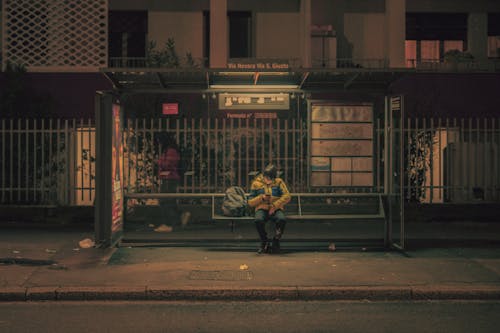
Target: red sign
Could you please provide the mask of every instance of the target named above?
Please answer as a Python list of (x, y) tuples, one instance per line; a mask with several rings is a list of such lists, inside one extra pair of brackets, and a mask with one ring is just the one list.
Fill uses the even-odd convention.
[(178, 115), (178, 103), (163, 103), (162, 106), (162, 114), (165, 115)]

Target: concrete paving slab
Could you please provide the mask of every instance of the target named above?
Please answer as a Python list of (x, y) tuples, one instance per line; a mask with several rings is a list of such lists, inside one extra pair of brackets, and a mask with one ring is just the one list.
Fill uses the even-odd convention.
[(43, 260), (54, 263), (23, 265), (18, 262), (0, 264), (0, 301), (42, 300), (162, 300), (185, 299), (208, 300), (341, 299), (402, 300), (445, 299), (500, 299), (500, 247), (455, 247), (419, 248), (405, 252), (372, 250), (361, 247), (331, 251), (324, 250), (318, 251), (305, 247), (290, 247), (283, 241), (285, 253), (274, 255), (258, 255), (255, 251), (256, 242), (249, 242), (228, 248), (199, 245), (195, 247), (124, 247), (108, 249), (78, 248), (78, 241), (90, 235), (82, 232), (52, 232), (11, 231), (0, 234), (0, 254), (11, 257), (14, 247), (20, 259)]

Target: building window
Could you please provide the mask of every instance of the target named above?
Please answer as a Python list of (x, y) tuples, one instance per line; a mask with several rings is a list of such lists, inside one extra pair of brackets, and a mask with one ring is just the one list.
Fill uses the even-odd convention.
[(209, 67), (210, 59), (210, 12), (208, 11), (203, 11), (203, 57), (205, 60), (205, 67)]
[(405, 50), (407, 67), (415, 67), (419, 63), (438, 63), (443, 61), (444, 56), (448, 51), (455, 50), (464, 51), (464, 41), (458, 40), (424, 40), (420, 41), (414, 40), (407, 40), (405, 43)]
[(463, 52), (464, 50), (464, 42), (460, 40), (445, 40), (443, 43), (443, 50), (445, 55), (447, 51), (456, 50)]
[(134, 58), (136, 62), (138, 58), (144, 58), (146, 54), (147, 27), (148, 23), (147, 18), (147, 11), (109, 11), (109, 49), (110, 65), (114, 66), (118, 60), (123, 65), (124, 60), (127, 64), (124, 65), (128, 67), (140, 66), (141, 65), (132, 63)]
[(500, 36), (488, 36), (488, 57), (491, 58), (500, 58)]
[[(229, 42), (229, 58), (247, 58), (252, 57), (252, 27), (251, 12), (231, 11), (228, 14)], [(206, 61), (206, 67), (209, 63), (210, 47), (210, 11), (203, 11), (204, 38), (204, 43), (203, 50)]]
[(500, 13), (489, 13), (488, 16), (488, 58), (500, 58)]
[(445, 53), (451, 50), (455, 50), (464, 51), (466, 43), (467, 33), (467, 13), (408, 13), (406, 17), (406, 40), (405, 47), (407, 67), (413, 67), (420, 63), (435, 63), (442, 62)]
[(247, 58), (252, 57), (252, 42), (251, 33), (252, 29), (251, 18), (252, 17), (251, 12), (233, 11), (235, 12), (228, 12), (229, 38), (229, 58)]
[(420, 58), (421, 62), (439, 62), (440, 58), (439, 47), (439, 41), (437, 40), (422, 40), (421, 43), (420, 54)]
[(416, 66), (417, 58), (417, 41), (415, 40), (406, 40), (405, 43), (405, 51), (406, 67), (411, 68), (415, 67)]

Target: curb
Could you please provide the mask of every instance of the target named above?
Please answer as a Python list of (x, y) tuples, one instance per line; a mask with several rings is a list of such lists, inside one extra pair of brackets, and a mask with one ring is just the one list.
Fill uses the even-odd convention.
[(431, 287), (415, 287), (412, 291), (412, 300), (451, 300), (455, 299), (468, 300), (500, 300), (500, 287), (496, 286), (472, 286), (468, 287), (450, 286), (442, 286), (438, 287), (435, 286)]
[(175, 301), (183, 300), (190, 301), (270, 301), (281, 300), (285, 301), (342, 300), (398, 301), (443, 300), (500, 300), (500, 286), (479, 286), (467, 287), (455, 286), (401, 287), (358, 286), (346, 287), (293, 287), (228, 289), (212, 288), (191, 288), (173, 289), (162, 287), (119, 287), (99, 286), (97, 287), (8, 287), (0, 288), (0, 302), (39, 301)]

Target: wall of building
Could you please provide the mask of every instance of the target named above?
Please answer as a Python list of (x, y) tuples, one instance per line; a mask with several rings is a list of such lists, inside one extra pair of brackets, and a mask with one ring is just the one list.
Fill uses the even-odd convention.
[(300, 13), (257, 13), (255, 25), (256, 27), (256, 58), (266, 58), (266, 57), (291, 59), (294, 58), (300, 58), (300, 28), (299, 24), (300, 20)]
[[(210, 0), (189, 0), (175, 1), (169, 0), (156, 1), (134, 0), (108, 0), (110, 9), (113, 10), (141, 10), (164, 11), (198, 11), (209, 10), (210, 4)], [(244, 1), (240, 0), (227, 0), (227, 6), (229, 11), (249, 11), (272, 12), (296, 12), (299, 10), (300, 0), (248, 0)]]
[(185, 57), (188, 51), (195, 58), (201, 58), (203, 55), (203, 16), (202, 12), (178, 12), (150, 11), (148, 14), (148, 41), (156, 41), (158, 47), (162, 48), (169, 37), (175, 40), (176, 51), (180, 57)]
[(107, 54), (108, 24), (107, 15), (108, 11), (107, 0), (94, 0), (90, 6), (88, 2), (76, 1), (53, 1), (45, 2), (23, 1), (4, 1), (4, 20), (0, 20), (3, 25), (3, 33), (9, 36), (5, 40), (3, 58), (13, 63), (22, 64), (30, 71), (51, 72), (57, 71), (74, 72), (97, 72), (99, 68), (107, 67)]
[(172, 11), (176, 12), (181, 11), (197, 11), (208, 10), (209, 6), (210, 0), (194, 0), (172, 1), (155, 1), (133, 0), (108, 0), (110, 10), (140, 10), (163, 11)]
[(351, 51), (351, 54), (354, 62), (358, 59), (384, 59), (386, 56), (384, 47), (386, 38), (385, 33), (385, 14), (346, 13), (344, 16), (344, 35)]
[[(367, 30), (365, 29), (366, 25), (372, 25), (371, 21), (379, 20), (379, 16), (385, 15), (385, 0), (364, 1), (358, 2), (339, 0), (313, 0), (311, 8), (311, 20), (313, 25), (332, 25), (333, 29), (336, 33), (337, 43), (337, 58), (344, 58), (357, 57), (352, 54), (353, 50), (353, 39), (355, 40), (366, 34)], [(356, 24), (348, 21), (351, 17), (360, 21), (364, 26), (362, 30), (356, 31)], [(358, 58), (368, 58), (369, 56), (362, 55), (357, 51)], [(375, 15), (375, 18), (363, 18), (363, 15)], [(366, 45), (362, 45), (359, 50), (366, 48)], [(382, 30), (376, 27), (377, 34)], [(375, 55), (380, 52), (374, 50)], [(382, 47), (382, 42), (378, 46)]]

